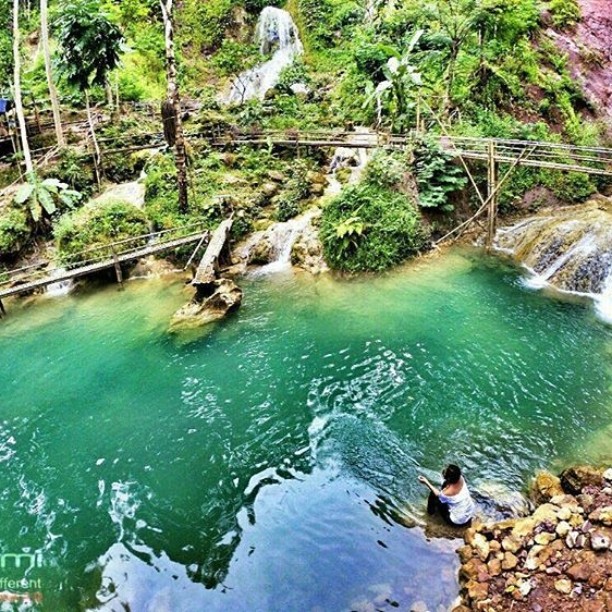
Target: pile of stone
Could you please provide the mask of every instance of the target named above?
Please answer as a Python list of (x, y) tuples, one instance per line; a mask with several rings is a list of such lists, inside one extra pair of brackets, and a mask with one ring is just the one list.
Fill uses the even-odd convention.
[(505, 610), (539, 612), (555, 610), (597, 612), (612, 611), (612, 469), (600, 470), (585, 466), (577, 466), (564, 471), (559, 478), (545, 471), (536, 477), (532, 492), (533, 500), (538, 506), (530, 516), (488, 524), (476, 524), (465, 532), (466, 545), (459, 549), (461, 561), (460, 579), (462, 590), (462, 602), (454, 612), (472, 610), (501, 611)]

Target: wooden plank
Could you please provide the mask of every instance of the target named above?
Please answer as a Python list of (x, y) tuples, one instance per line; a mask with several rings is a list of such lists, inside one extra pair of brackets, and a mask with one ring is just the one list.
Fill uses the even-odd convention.
[(4, 290), (0, 291), (0, 300), (7, 297), (21, 294), (45, 287), (51, 284), (84, 276), (107, 269), (114, 268), (117, 263), (124, 263), (176, 248), (188, 244), (192, 243), (201, 239), (202, 234), (198, 234), (187, 237), (173, 240), (168, 242), (150, 246), (128, 253), (117, 255), (116, 259), (112, 257), (89, 265), (66, 271), (63, 275), (51, 276), (49, 275), (41, 279), (14, 286)]
[(193, 286), (202, 286), (210, 284), (217, 279), (219, 272), (219, 259), (228, 239), (233, 223), (233, 216), (220, 223), (216, 230), (213, 233), (207, 248), (198, 267), (194, 278), (192, 282)]

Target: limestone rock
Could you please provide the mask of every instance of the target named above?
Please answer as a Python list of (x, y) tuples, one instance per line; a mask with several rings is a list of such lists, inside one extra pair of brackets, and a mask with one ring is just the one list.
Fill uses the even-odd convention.
[(511, 570), (515, 568), (518, 564), (518, 560), (514, 553), (509, 552), (504, 553), (504, 558), (501, 564), (502, 569), (507, 570)]
[(554, 585), (556, 590), (561, 593), (565, 594), (569, 594), (572, 590), (573, 586), (571, 581), (567, 579), (560, 579), (555, 581)]
[(580, 493), (585, 486), (601, 486), (603, 483), (603, 478), (600, 471), (590, 466), (574, 466), (563, 471), (560, 477), (561, 485), (564, 491), (575, 495)]
[(482, 562), (486, 562), (490, 552), (490, 547), (488, 542), (484, 535), (478, 533), (473, 536), (472, 542), (472, 546), (475, 551)]
[(175, 313), (170, 324), (170, 331), (173, 332), (201, 327), (220, 319), (240, 306), (242, 299), (242, 290), (230, 279), (221, 279), (212, 282), (212, 293), (200, 300), (195, 299), (186, 304)]
[(268, 174), (268, 178), (273, 181), (279, 183), (281, 183), (285, 181), (285, 176), (282, 172), (272, 170), (267, 173)]
[(531, 492), (531, 497), (537, 505), (548, 502), (554, 497), (559, 495), (563, 495), (564, 492), (561, 486), (560, 479), (547, 471), (542, 471), (537, 474), (532, 485)]
[(610, 548), (611, 541), (609, 537), (603, 533), (599, 532), (593, 532), (591, 535), (591, 546), (593, 550), (598, 551), (604, 551)]

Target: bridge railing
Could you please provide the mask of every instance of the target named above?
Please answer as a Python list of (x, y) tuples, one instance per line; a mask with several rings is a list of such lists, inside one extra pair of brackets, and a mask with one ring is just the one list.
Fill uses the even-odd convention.
[(203, 222), (197, 222), (166, 230), (145, 234), (113, 242), (96, 245), (67, 256), (61, 256), (55, 261), (44, 261), (11, 270), (0, 272), (0, 290), (18, 283), (35, 281), (50, 276), (55, 272), (66, 271), (89, 266), (94, 266), (113, 259), (135, 254), (148, 247), (162, 247), (181, 239), (201, 236), (206, 229)]

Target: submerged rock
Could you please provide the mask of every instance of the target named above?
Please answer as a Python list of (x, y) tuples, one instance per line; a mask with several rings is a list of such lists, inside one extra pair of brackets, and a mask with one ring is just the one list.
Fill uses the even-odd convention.
[(207, 296), (197, 297), (179, 309), (172, 318), (170, 325), (171, 332), (198, 328), (220, 319), (240, 306), (243, 294), (241, 289), (230, 279), (221, 279), (211, 282), (211, 293)]

